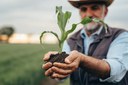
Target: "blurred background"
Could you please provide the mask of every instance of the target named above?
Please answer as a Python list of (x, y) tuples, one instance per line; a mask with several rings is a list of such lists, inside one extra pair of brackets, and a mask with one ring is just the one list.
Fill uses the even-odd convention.
[[(45, 35), (43, 38), (45, 44), (43, 49), (39, 43), (39, 37), (41, 33), (42, 32), (47, 30), (48, 31), (53, 31), (60, 35), (60, 31), (58, 28), (55, 11), (55, 7), (58, 6), (63, 6), (63, 10), (72, 12), (72, 15), (66, 28), (67, 30), (70, 29), (72, 23), (76, 23), (80, 22), (80, 19), (78, 9), (75, 8), (70, 5), (67, 1), (68, 0), (0, 0), (0, 85), (47, 85), (45, 80), (47, 80), (51, 82), (52, 84), (50, 85), (53, 85), (53, 81), (56, 84), (53, 80), (50, 80), (43, 75), (44, 70), (40, 68), (43, 63), (42, 60), (43, 55), (50, 50), (59, 50), (58, 46), (57, 45), (57, 40), (53, 35), (49, 34)], [(110, 26), (115, 27), (119, 27), (128, 30), (128, 16), (127, 18), (128, 12), (128, 0), (115, 0), (113, 4), (107, 9), (109, 9), (108, 14), (105, 20), (106, 23)], [(68, 85), (69, 80), (65, 80), (67, 81), (59, 85)], [(74, 30), (77, 31), (78, 29)], [(79, 25), (78, 28), (80, 27)]]

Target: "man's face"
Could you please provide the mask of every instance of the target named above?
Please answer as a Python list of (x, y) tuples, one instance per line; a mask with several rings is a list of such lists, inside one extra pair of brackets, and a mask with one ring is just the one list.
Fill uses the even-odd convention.
[[(107, 7), (101, 4), (90, 4), (88, 5), (83, 5), (78, 9), (80, 9), (80, 13), (81, 19), (85, 18), (86, 17), (95, 18), (104, 19), (107, 13)], [(86, 30), (93, 30), (95, 28), (97, 28), (95, 27), (99, 24), (98, 23), (92, 22), (88, 24), (87, 24), (86, 28), (88, 29)]]

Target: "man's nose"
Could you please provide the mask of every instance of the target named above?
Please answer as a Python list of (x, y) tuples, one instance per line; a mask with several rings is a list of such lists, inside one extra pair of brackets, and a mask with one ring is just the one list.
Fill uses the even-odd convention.
[(92, 10), (88, 8), (86, 12), (86, 17), (93, 18), (93, 14)]

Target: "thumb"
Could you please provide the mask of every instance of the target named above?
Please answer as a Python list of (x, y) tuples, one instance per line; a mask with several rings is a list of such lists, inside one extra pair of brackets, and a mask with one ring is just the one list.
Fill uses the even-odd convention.
[(43, 58), (44, 61), (47, 61), (50, 57), (52, 54), (56, 54), (59, 53), (55, 51), (51, 51), (47, 53), (46, 53)]
[(71, 59), (70, 61), (68, 56), (65, 60), (65, 64), (66, 63), (70, 64), (71, 63)]
[(71, 51), (71, 52), (68, 57), (65, 58), (65, 63), (71, 64), (69, 63), (71, 63), (77, 58), (78, 52), (76, 51)]

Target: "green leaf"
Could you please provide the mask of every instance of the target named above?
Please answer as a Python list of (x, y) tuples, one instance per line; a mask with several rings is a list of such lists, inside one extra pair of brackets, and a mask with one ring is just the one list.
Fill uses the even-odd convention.
[(62, 7), (60, 6), (61, 7), (56, 7), (56, 11), (57, 15), (58, 25), (60, 29), (62, 34), (65, 32), (65, 28), (67, 23), (71, 16), (71, 12), (66, 11), (65, 13), (63, 12), (62, 11)]
[(92, 20), (97, 23), (105, 24), (103, 20), (97, 18), (93, 18)]
[(61, 22), (62, 23), (63, 12), (62, 11), (62, 6), (56, 6), (57, 21), (59, 22), (57, 22), (61, 32), (62, 34), (64, 30), (63, 30), (62, 26)]
[(104, 27), (107, 34), (107, 24), (103, 22), (105, 21), (102, 20), (97, 18), (93, 18), (92, 20), (97, 23), (101, 23)]
[(77, 26), (77, 24), (72, 24), (72, 28), (66, 32), (66, 36), (67, 35), (73, 32)]
[(62, 6), (56, 6), (56, 13), (63, 11), (62, 10)]
[(61, 43), (63, 44), (63, 42), (67, 39), (68, 35), (74, 31), (77, 25), (78, 24), (72, 24), (72, 28), (69, 30), (65, 32), (64, 33), (61, 39)]
[(42, 36), (43, 37), (45, 33), (52, 33), (54, 36), (55, 34), (55, 36), (58, 40), (60, 44), (60, 40), (57, 34), (51, 31), (45, 31), (41, 33), (40, 39), (40, 43), (43, 44), (42, 40)]
[(71, 16), (71, 12), (66, 11), (66, 12), (63, 17), (63, 28), (65, 32), (65, 28), (67, 23)]
[(40, 38), (40, 43), (43, 44), (42, 39), (42, 38), (46, 32), (47, 33), (49, 32), (45, 31), (41, 33)]
[(85, 25), (93, 21), (92, 20), (92, 19), (88, 17), (84, 18), (80, 23), (83, 25)]
[(97, 18), (93, 18), (92, 20), (97, 23), (100, 23), (101, 21), (101, 20)]
[(58, 36), (55, 32), (49, 31), (49, 33), (53, 33), (51, 34), (56, 35), (54, 36), (58, 39), (59, 45), (60, 47), (60, 40)]

